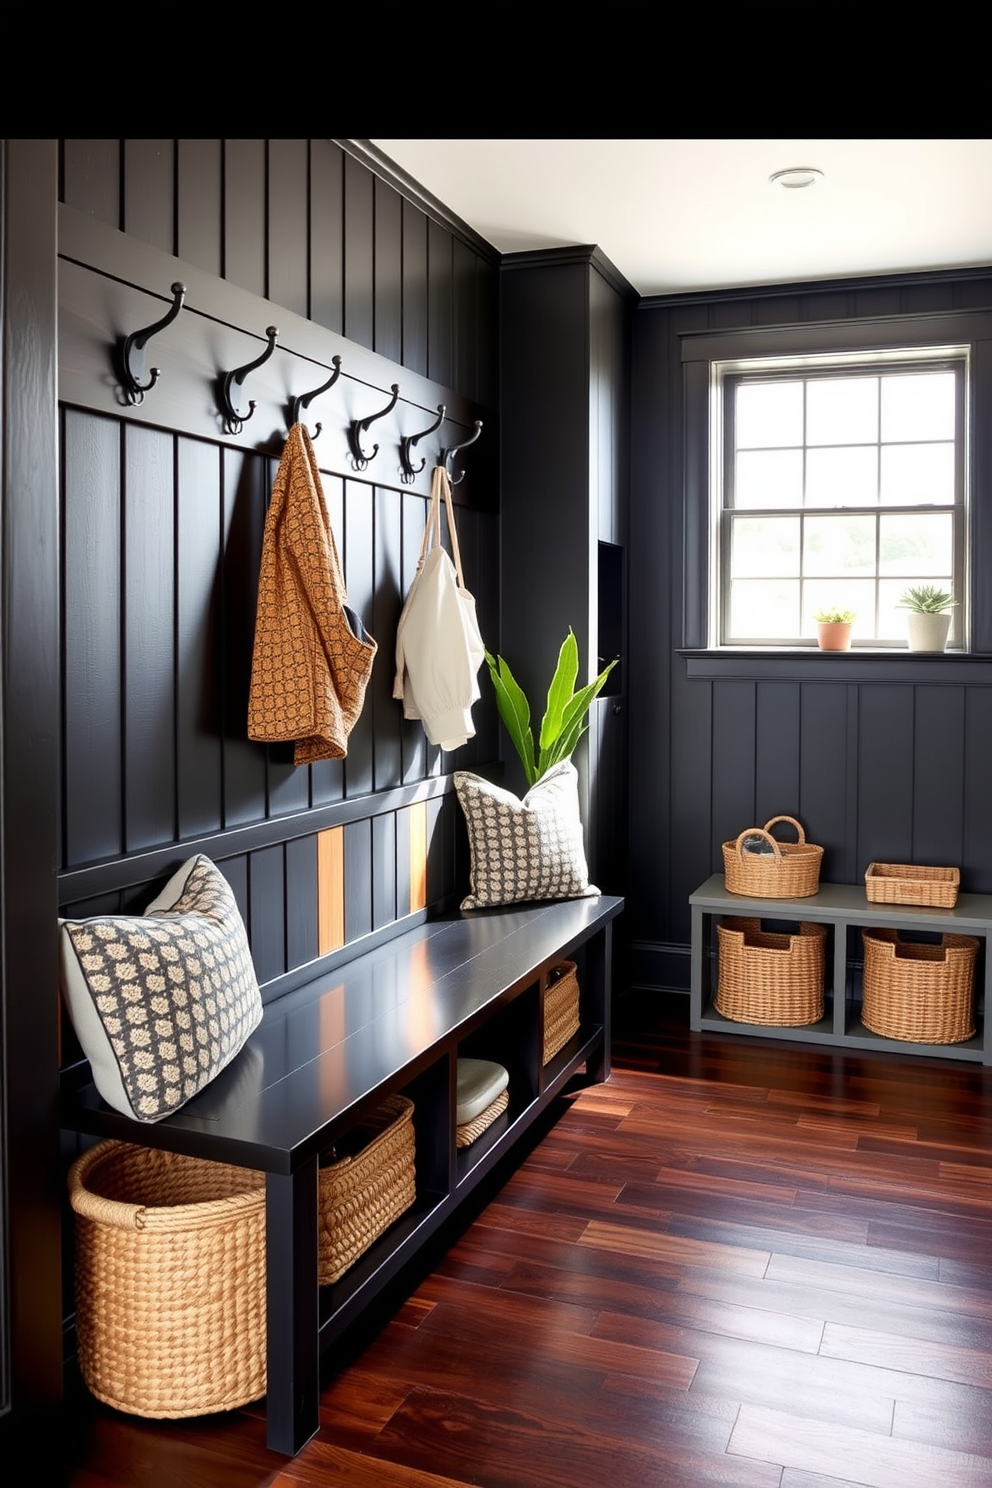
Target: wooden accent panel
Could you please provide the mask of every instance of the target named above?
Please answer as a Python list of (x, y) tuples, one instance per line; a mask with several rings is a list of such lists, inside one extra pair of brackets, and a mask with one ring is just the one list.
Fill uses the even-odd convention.
[(296, 969), (315, 959), (318, 954), (320, 913), (319, 904), (319, 877), (318, 834), (289, 841), (285, 846), (286, 902), (286, 961), (288, 970)]
[(341, 224), (343, 217), (343, 180), (344, 158), (340, 148), (325, 139), (310, 140), (310, 319), (340, 334), (343, 330), (343, 295), (344, 269)]
[(223, 141), (214, 139), (178, 139), (177, 144), (177, 204), (176, 255), (219, 277), (222, 272), (222, 179)]
[(317, 833), (317, 888), (318, 920), (317, 953), (322, 956), (345, 945), (344, 892), (344, 828), (336, 827)]
[(223, 776), (223, 695), (221, 647), (224, 628), (222, 569), (217, 559), (223, 532), (222, 458), (219, 449), (204, 442), (180, 438), (176, 442), (176, 660), (176, 763), (178, 834), (181, 840), (222, 828)]
[(427, 829), (427, 802), (418, 802), (404, 813), (408, 825), (409, 837), (409, 909), (412, 913), (427, 907), (427, 860), (428, 852)]
[(224, 277), (257, 295), (266, 295), (266, 221), (265, 206), (267, 179), (265, 145), (264, 140), (228, 139), (224, 141)]
[(170, 139), (129, 139), (124, 142), (124, 181), (122, 230), (168, 253), (175, 252), (175, 227), (174, 210), (175, 188), (175, 158), (174, 141)]

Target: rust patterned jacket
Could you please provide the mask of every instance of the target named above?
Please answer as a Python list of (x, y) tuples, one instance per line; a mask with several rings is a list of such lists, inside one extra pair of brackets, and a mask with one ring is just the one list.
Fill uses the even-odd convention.
[(377, 646), (347, 602), (347, 596), (312, 443), (305, 427), (297, 423), (290, 431), (274, 484), (264, 529), (248, 715), (248, 738), (263, 742), (295, 741), (294, 761), (297, 765), (346, 756), (348, 735), (360, 715)]

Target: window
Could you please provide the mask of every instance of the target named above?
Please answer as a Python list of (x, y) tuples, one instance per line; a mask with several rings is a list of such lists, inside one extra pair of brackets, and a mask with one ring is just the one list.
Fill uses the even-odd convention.
[(898, 599), (911, 585), (932, 584), (953, 592), (956, 599), (950, 645), (963, 646), (966, 627), (965, 413), (968, 360), (966, 347), (945, 347), (922, 353), (897, 352), (711, 363), (714, 397), (711, 453), (716, 581), (711, 587), (711, 631), (722, 645), (815, 645), (817, 611), (836, 608), (855, 612), (854, 645), (904, 647), (907, 623)]

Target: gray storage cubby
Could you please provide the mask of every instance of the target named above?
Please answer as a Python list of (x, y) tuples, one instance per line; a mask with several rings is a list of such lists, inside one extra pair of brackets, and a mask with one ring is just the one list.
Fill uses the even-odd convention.
[[(952, 909), (914, 907), (868, 901), (864, 886), (821, 883), (817, 895), (793, 900), (758, 898), (727, 892), (723, 873), (714, 874), (690, 896), (691, 927), (690, 1027), (695, 1031), (707, 1030), (867, 1050), (925, 1054), (992, 1065), (992, 1041), (986, 1041), (985, 1008), (989, 1006), (991, 964), (987, 942), (992, 931), (992, 896), (962, 893)], [(916, 936), (950, 933), (976, 936), (980, 943), (975, 973), (976, 1033), (971, 1039), (955, 1044), (931, 1044), (879, 1036), (861, 1023), (862, 929), (892, 928)], [(716, 922), (724, 916), (755, 916), (777, 928), (804, 920), (830, 926), (826, 951), (824, 1016), (817, 1023), (798, 1027), (743, 1023), (724, 1018), (714, 1007), (716, 988)]]

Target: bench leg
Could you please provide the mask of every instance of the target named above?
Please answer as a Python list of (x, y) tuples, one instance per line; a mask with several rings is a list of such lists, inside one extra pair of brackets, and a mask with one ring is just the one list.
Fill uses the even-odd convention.
[(317, 1433), (319, 1422), (319, 1313), (317, 1207), (317, 1160), (316, 1156), (292, 1175), (267, 1174), (266, 1182), (267, 1354), (267, 1446), (275, 1451), (294, 1456)]
[(603, 1025), (603, 1043), (601, 1051), (592, 1057), (587, 1064), (587, 1073), (592, 1081), (601, 1082), (608, 1080), (611, 1072), (612, 1016), (612, 923), (608, 923), (601, 932), (593, 937), (588, 945), (586, 964), (586, 975), (590, 984), (592, 1013), (594, 1019)]

